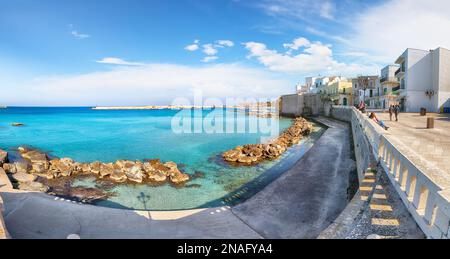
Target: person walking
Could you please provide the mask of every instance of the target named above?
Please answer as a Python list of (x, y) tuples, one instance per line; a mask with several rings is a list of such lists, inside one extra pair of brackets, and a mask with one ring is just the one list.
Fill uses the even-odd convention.
[(390, 121), (392, 121), (392, 117), (394, 112), (394, 106), (392, 105), (390, 105), (389, 110)]
[(396, 122), (398, 122), (398, 118), (400, 111), (400, 106), (397, 104), (394, 108), (394, 110)]

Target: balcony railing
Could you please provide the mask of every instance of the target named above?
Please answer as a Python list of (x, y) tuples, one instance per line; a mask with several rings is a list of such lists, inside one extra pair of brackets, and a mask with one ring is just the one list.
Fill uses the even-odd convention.
[(400, 68), (395, 72), (395, 75), (396, 77), (405, 72), (404, 69)]

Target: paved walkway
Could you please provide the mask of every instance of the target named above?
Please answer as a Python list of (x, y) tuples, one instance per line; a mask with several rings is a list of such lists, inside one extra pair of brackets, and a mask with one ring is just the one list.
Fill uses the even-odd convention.
[[(390, 121), (388, 113), (381, 113), (376, 115), (381, 119), (385, 121), (390, 128), (388, 132), (399, 141), (403, 144), (408, 147), (418, 155), (424, 158), (450, 176), (450, 115), (433, 114), (429, 114), (426, 116), (421, 116), (416, 113), (401, 113), (399, 116), (399, 121), (395, 123), (395, 116), (394, 116), (394, 121)], [(427, 123), (427, 117), (435, 117), (435, 129), (426, 129)]]
[(331, 126), (302, 159), (276, 181), (244, 203), (233, 208), (233, 212), (264, 237), (271, 238), (315, 238), (339, 216), (346, 206), (350, 198), (348, 194), (350, 173), (356, 174), (356, 165), (352, 156), (349, 124), (323, 118), (319, 120)]
[(242, 204), (232, 208), (227, 207), (186, 211), (160, 212), (139, 212), (77, 204), (70, 201), (55, 199), (55, 197), (40, 193), (1, 192), (6, 208), (4, 216), (8, 230), (13, 238), (65, 238), (70, 234), (76, 233), (82, 238), (236, 238), (314, 238), (336, 218), (346, 206), (348, 201), (349, 174), (355, 169), (355, 162), (352, 158), (349, 125), (338, 121), (323, 119), (323, 121), (331, 126), (308, 152), (288, 171), (252, 198)]

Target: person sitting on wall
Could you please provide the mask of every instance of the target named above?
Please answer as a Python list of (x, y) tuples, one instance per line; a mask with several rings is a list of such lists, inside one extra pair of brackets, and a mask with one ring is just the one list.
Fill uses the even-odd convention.
[(390, 129), (388, 128), (384, 122), (378, 119), (374, 112), (372, 112), (369, 117), (371, 119), (376, 123), (386, 130)]
[(364, 102), (362, 101), (360, 101), (360, 103), (358, 107), (358, 111), (359, 109), (362, 113), (366, 113), (365, 112), (366, 107)]

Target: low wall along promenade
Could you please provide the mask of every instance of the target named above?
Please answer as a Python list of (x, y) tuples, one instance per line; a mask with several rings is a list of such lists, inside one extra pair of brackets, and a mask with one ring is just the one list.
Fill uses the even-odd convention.
[(363, 179), (365, 171), (375, 162), (380, 164), (405, 206), (421, 229), (428, 238), (439, 239), (448, 239), (450, 236), (450, 230), (449, 226), (450, 218), (450, 180), (445, 173), (441, 171), (401, 143), (393, 136), (369, 119), (367, 115), (363, 114), (353, 107), (333, 106), (329, 111), (329, 115), (334, 118), (349, 122), (351, 122), (355, 149), (355, 155), (357, 159), (358, 172), (359, 180)]

